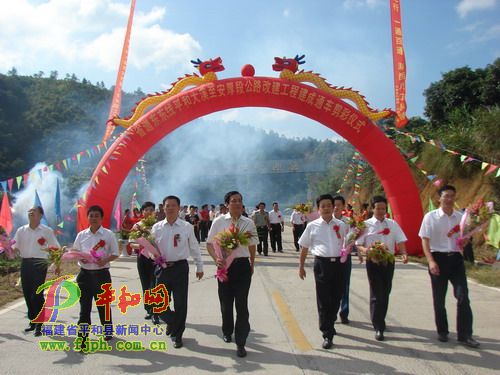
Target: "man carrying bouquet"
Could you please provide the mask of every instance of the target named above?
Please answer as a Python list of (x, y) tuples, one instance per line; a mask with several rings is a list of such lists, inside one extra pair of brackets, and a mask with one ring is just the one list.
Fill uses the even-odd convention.
[(468, 294), (468, 289), (463, 257), (457, 242), (460, 232), (459, 224), (463, 215), (454, 209), (456, 197), (456, 188), (450, 185), (444, 185), (438, 191), (439, 196), (440, 208), (429, 212), (425, 215), (419, 232), (422, 242), (423, 250), (428, 262), (432, 288), (435, 319), (439, 341), (447, 343), (449, 331), (445, 303), (448, 281), (452, 283), (455, 297), (457, 301), (457, 333), (459, 342), (471, 348), (477, 348), (480, 344), (472, 338), (472, 327), (473, 317)]
[(49, 246), (60, 247), (52, 229), (40, 223), (44, 213), (42, 207), (34, 206), (28, 212), (28, 216), (29, 224), (20, 227), (17, 231), (14, 238), (15, 242), (14, 249), (19, 252), (22, 259), (20, 273), (23, 292), (28, 311), (29, 326), (25, 329), (25, 333), (35, 330), (34, 335), (41, 336), (41, 323), (31, 323), (39, 314), (45, 302), (43, 293), (36, 293), (38, 287), (44, 283), (47, 275), (48, 263), (47, 261), (48, 253), (42, 249), (48, 249)]
[(323, 349), (330, 349), (333, 345), (333, 337), (336, 333), (334, 326), (344, 289), (343, 266), (340, 261), (341, 251), (343, 247), (346, 230), (346, 224), (333, 216), (334, 208), (334, 198), (329, 194), (319, 195), (316, 201), (320, 216), (319, 218), (310, 222), (299, 240), (301, 248), (299, 270), (299, 277), (303, 280), (306, 276), (304, 265), (309, 249), (314, 256), (314, 274), (316, 289), (316, 296), (319, 319), (319, 327), (324, 340), (322, 345)]
[[(147, 289), (152, 289), (155, 285), (155, 277), (154, 272), (155, 266), (153, 260), (139, 252), (137, 256), (137, 268), (143, 292), (143, 296)], [(141, 216), (143, 216), (142, 220), (134, 225), (131, 231), (140, 231), (148, 222), (154, 222), (156, 220), (155, 211), (155, 203), (146, 200), (141, 207)], [(152, 309), (151, 305), (144, 305), (146, 312), (145, 320), (153, 319), (154, 322), (158, 324), (157, 317), (153, 318)]]
[(190, 255), (196, 263), (196, 277), (200, 280), (203, 276), (203, 264), (198, 241), (195, 235), (193, 225), (179, 218), (180, 200), (177, 196), (166, 196), (163, 201), (166, 218), (153, 226), (151, 231), (160, 253), (164, 260), (155, 266), (156, 285), (164, 285), (169, 295), (173, 297), (175, 312), (170, 307), (161, 317), (167, 324), (167, 335), (171, 336), (174, 348), (180, 348), (184, 345), (182, 339), (185, 328), (187, 313), (189, 270), (187, 259)]
[[(225, 195), (224, 200), (229, 212), (216, 218), (212, 224), (207, 240), (207, 249), (219, 270), (226, 272), (225, 278), (218, 278), (218, 293), (221, 307), (223, 340), (227, 343), (232, 342), (232, 333), (235, 332), (235, 340), (237, 347), (237, 357), (246, 357), (245, 345), (250, 329), (248, 303), (248, 297), (254, 266), (256, 247), (258, 240), (256, 228), (252, 219), (242, 216), (243, 208), (242, 195), (236, 191), (231, 191)], [(231, 240), (232, 246), (227, 245), (218, 240), (224, 235)], [(234, 323), (233, 312), (233, 304), (236, 308), (236, 323)], [(215, 246), (220, 245), (221, 252), (216, 252)], [(222, 254), (226, 252), (227, 258)]]
[[(396, 221), (386, 218), (387, 208), (387, 201), (385, 197), (379, 196), (374, 196), (371, 203), (373, 211), (373, 217), (365, 221), (366, 227), (364, 232), (356, 242), (357, 249), (367, 254), (367, 258), (366, 267), (370, 289), (370, 312), (372, 324), (376, 332), (375, 339), (382, 342), (385, 338), (384, 333), (386, 327), (385, 318), (387, 313), (394, 271), (394, 255), (397, 244), (400, 253), (403, 258), (403, 263), (407, 264), (408, 258), (406, 251), (405, 242), (407, 238)], [(376, 242), (380, 242), (387, 257), (382, 260), (377, 260), (369, 256), (370, 249)]]
[[(92, 299), (98, 300), (98, 294), (105, 293), (104, 284), (111, 284), (111, 276), (109, 270), (110, 262), (116, 259), (119, 255), (118, 244), (114, 234), (111, 230), (102, 227), (104, 213), (102, 208), (96, 205), (89, 208), (87, 212), (87, 217), (90, 227), (78, 233), (74, 242), (73, 248), (81, 252), (93, 254), (96, 260), (92, 261), (85, 259), (79, 259), (80, 271), (76, 279), (78, 285), (81, 291), (80, 306), (80, 313), (78, 323), (80, 330), (78, 336), (83, 339), (81, 348), (84, 353), (87, 347), (86, 342), (88, 335), (88, 331), (84, 331), (80, 325), (91, 325)], [(112, 334), (113, 328), (112, 324), (111, 311), (106, 311), (106, 306), (97, 306), (101, 324), (103, 328), (106, 342), (112, 338)]]

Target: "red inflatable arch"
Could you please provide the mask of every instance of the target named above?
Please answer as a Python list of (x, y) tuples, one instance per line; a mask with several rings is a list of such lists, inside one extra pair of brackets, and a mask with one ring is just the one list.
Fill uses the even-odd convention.
[(392, 209), (395, 220), (400, 224), (408, 239), (408, 254), (421, 254), (421, 246), (417, 233), (423, 214), (418, 190), (407, 164), (396, 147), (383, 132), (358, 110), (340, 99), (324, 91), (308, 85), (278, 78), (244, 76), (240, 77), (213, 81), (175, 95), (157, 105), (154, 109), (144, 115), (117, 139), (107, 151), (94, 172), (84, 200), (79, 208), (78, 229), (87, 228), (86, 207), (99, 204), (105, 211), (104, 226), (109, 226), (115, 199), (124, 180), (131, 169), (142, 156), (161, 139), (179, 127), (198, 118), (215, 112), (238, 107), (268, 107), (296, 113), (316, 121), (328, 127), (340, 135), (353, 145), (373, 168), (381, 182)]

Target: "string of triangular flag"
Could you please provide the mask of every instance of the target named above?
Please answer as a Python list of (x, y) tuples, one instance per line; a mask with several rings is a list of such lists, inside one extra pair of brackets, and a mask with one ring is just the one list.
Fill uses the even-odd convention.
[(69, 157), (47, 165), (45, 167), (29, 171), (17, 176), (0, 181), (0, 185), (4, 192), (12, 192), (13, 189), (19, 190), (23, 187), (27, 186), (29, 178), (34, 179), (36, 175), (41, 179), (44, 175), (44, 174), (55, 170), (62, 172), (68, 170), (74, 166), (79, 165), (82, 158), (85, 157), (91, 158), (100, 154), (103, 149), (107, 149), (109, 142), (114, 142), (114, 139), (93, 146), (77, 153)]
[[(497, 171), (495, 178), (500, 177), (500, 168), (496, 161), (489, 163), (471, 156), (457, 152), (457, 151), (449, 149), (444, 143), (438, 140), (429, 139), (425, 138), (422, 134), (418, 134), (404, 131), (385, 125), (382, 126), (385, 131), (389, 130), (396, 133), (410, 138), (412, 143), (419, 142), (423, 142), (431, 145), (443, 151), (454, 155), (459, 156), (460, 160), (463, 164), (470, 162), (478, 162), (481, 166), (481, 170), (486, 170), (485, 176), (491, 174), (495, 171)], [(391, 135), (386, 133), (389, 137)]]
[[(337, 191), (337, 193), (347, 193), (346, 188), (347, 181), (354, 180), (353, 186), (352, 203), (355, 203), (359, 196), (360, 188), (361, 184), (362, 174), (365, 168), (364, 165), (364, 161), (360, 154), (356, 151), (354, 154), (345, 174), (342, 182), (340, 187)], [(354, 179), (350, 178), (355, 172)]]

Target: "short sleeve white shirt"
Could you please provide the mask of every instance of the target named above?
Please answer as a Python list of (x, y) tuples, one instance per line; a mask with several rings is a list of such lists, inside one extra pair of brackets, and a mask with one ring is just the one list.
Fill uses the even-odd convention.
[(428, 238), (431, 251), (440, 252), (455, 252), (460, 250), (456, 243), (459, 236), (458, 232), (453, 233), (448, 238), (448, 234), (455, 226), (459, 225), (463, 214), (455, 210), (454, 210), (452, 214), (448, 216), (441, 208), (428, 212), (424, 217), (419, 232), (419, 237), (424, 238)]

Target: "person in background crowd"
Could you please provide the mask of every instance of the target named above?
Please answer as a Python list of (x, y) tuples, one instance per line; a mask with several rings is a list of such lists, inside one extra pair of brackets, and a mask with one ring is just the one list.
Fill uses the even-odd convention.
[(299, 247), (298, 240), (302, 234), (305, 228), (306, 217), (303, 213), (294, 208), (290, 220), (292, 227), (294, 241), (294, 245), (296, 249), (297, 253), (299, 251)]
[(200, 220), (199, 216), (196, 212), (196, 206), (190, 205), (188, 209), (189, 213), (185, 216), (184, 220), (188, 222), (193, 225), (194, 231), (195, 236), (199, 244), (201, 241), (200, 234), (200, 230), (199, 226)]
[(279, 206), (277, 202), (273, 202), (273, 210), (269, 211), (270, 231), (270, 239), (272, 251), (275, 252), (277, 251), (283, 254), (282, 238), (281, 234), (284, 230), (284, 221), (282, 213), (279, 210)]
[(257, 246), (257, 252), (260, 254), (264, 253), (264, 256), (268, 256), (268, 234), (270, 225), (269, 220), (269, 214), (265, 210), (265, 206), (266, 206), (264, 202), (260, 202), (258, 205), (258, 210), (253, 212), (252, 219), (255, 224), (257, 231), (259, 242)]
[(155, 213), (156, 221), (160, 221), (164, 219), (165, 219), (165, 215), (163, 205), (164, 204), (160, 203), (158, 204), (158, 208)]
[(210, 212), (209, 214), (208, 204), (201, 205), (201, 209), (199, 213), (200, 220), (199, 224), (200, 232), (200, 238), (201, 242), (207, 241), (206, 240), (208, 234), (208, 230), (210, 218)]

